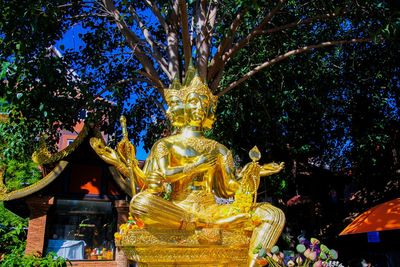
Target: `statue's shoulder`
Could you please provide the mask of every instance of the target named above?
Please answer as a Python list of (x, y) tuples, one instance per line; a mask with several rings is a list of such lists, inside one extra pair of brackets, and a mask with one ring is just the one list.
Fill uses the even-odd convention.
[(226, 146), (222, 144), (217, 141), (210, 139), (209, 138), (210, 142), (211, 143), (212, 143), (215, 150), (219, 153), (223, 155), (225, 155), (229, 153), (230, 153), (230, 151)]
[(224, 145), (215, 140), (207, 138), (204, 138), (202, 144), (209, 152), (212, 152), (220, 154), (224, 156), (231, 152), (230, 151), (225, 145)]
[(171, 146), (177, 139), (177, 135), (173, 135), (171, 136), (165, 137), (158, 140), (154, 143), (151, 150), (158, 148), (156, 147), (165, 146)]
[(169, 154), (172, 146), (179, 140), (179, 137), (176, 135), (172, 135), (174, 136), (163, 137), (165, 138), (160, 139), (153, 144), (150, 154), (154, 157), (158, 158), (158, 159), (163, 157)]

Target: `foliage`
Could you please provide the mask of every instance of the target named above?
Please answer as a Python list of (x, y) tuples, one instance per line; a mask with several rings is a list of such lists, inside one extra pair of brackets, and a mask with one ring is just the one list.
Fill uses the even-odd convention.
[(24, 247), (21, 249), (15, 250), (10, 254), (6, 254), (0, 262), (0, 266), (9, 267), (43, 267), (64, 267), (68, 266), (68, 261), (61, 257), (59, 257), (54, 253), (49, 253), (44, 257), (37, 255), (24, 255)]
[(0, 106), (2, 114), (6, 114), (4, 120), (0, 121), (0, 150), (2, 151), (1, 158), (4, 159), (12, 159), (25, 160), (28, 155), (32, 153), (34, 148), (32, 140), (35, 137), (28, 125), (27, 119), (22, 116), (20, 116), (16, 106), (8, 103), (4, 98), (0, 98)]
[[(4, 121), (0, 121), (0, 168), (3, 172), (3, 181), (7, 186), (9, 191), (14, 190), (33, 183), (40, 179), (41, 175), (39, 170), (37, 164), (33, 163), (30, 157), (34, 149), (34, 143), (32, 141), (35, 137), (30, 130), (26, 118), (20, 116), (18, 119), (11, 121), (8, 120)], [(10, 115), (13, 116), (15, 110), (13, 106), (8, 104), (3, 99), (1, 107)]]
[(24, 241), (22, 240), (25, 238), (20, 238), (25, 235), (24, 227), (27, 225), (19, 223), (14, 225), (9, 224), (6, 222), (2, 222), (0, 230), (1, 232), (1, 246), (0, 251), (3, 256), (3, 254), (5, 255), (10, 254), (14, 252), (19, 253), (23, 252), (25, 245)]
[[(63, 58), (51, 47), (62, 35), (71, 24), (60, 20), (60, 16), (66, 15), (67, 11), (57, 7), (67, 2), (63, 1), (25, 1), (0, 1), (3, 10), (0, 20), (0, 78), (1, 84), (0, 96), (13, 106), (13, 112), (9, 115), (10, 122), (19, 124), (19, 120), (24, 120), (25, 127), (30, 130), (31, 137), (46, 134), (53, 137), (61, 128), (71, 130), (79, 119), (78, 114), (83, 108), (92, 111), (98, 106), (96, 114), (98, 115), (97, 120), (100, 121), (105, 112), (109, 111), (110, 103), (106, 103), (100, 99), (95, 101), (93, 94), (87, 91), (85, 86), (78, 86), (83, 82), (72, 69), (72, 65), (67, 58)], [(74, 15), (74, 8), (68, 8), (68, 16)], [(106, 120), (102, 123), (107, 125)]]
[[(339, 175), (350, 174), (365, 185), (367, 180), (371, 189), (379, 182), (382, 187), (386, 181), (374, 177), (384, 177), (389, 180), (396, 176), (399, 163), (395, 156), (398, 145), (397, 129), (399, 124), (398, 85), (397, 79), (398, 65), (398, 33), (392, 31), (390, 39), (366, 45), (358, 44), (318, 50), (286, 59), (285, 63), (279, 64), (256, 75), (254, 80), (248, 80), (220, 99), (218, 119), (211, 135), (234, 149), (239, 158), (246, 159), (248, 150), (254, 145), (258, 146), (262, 152), (264, 161), (274, 160), (286, 162), (286, 170), (273, 181), (265, 181), (264, 188), (271, 195), (291, 197), (299, 187), (295, 178), (304, 173), (310, 174), (316, 169), (324, 169)], [(315, 24), (306, 30), (294, 29), (272, 36), (261, 36), (257, 38), (258, 47), (246, 47), (234, 59), (230, 61), (222, 81), (223, 86), (235, 81), (238, 73), (247, 73), (249, 62), (256, 64), (274, 56), (273, 52), (286, 47), (294, 47), (301, 43), (317, 43), (322, 40), (341, 38), (359, 29), (357, 24), (341, 18)], [(383, 14), (388, 11), (389, 6), (370, 2), (378, 8), (376, 12)], [(306, 11), (292, 8), (293, 16)], [(390, 19), (397, 25), (398, 18), (394, 15)], [(397, 6), (390, 6), (396, 15)], [(381, 20), (377, 19), (374, 23), (378, 25)], [(332, 27), (337, 23), (343, 26)]]
[(16, 215), (5, 208), (3, 202), (0, 202), (0, 223), (1, 225), (5, 225), (14, 226), (22, 224), (20, 225), (26, 226), (27, 224), (27, 220)]
[(4, 164), (5, 171), (4, 172), (4, 181), (6, 185), (8, 190), (12, 191), (32, 184), (41, 179), (41, 173), (38, 168), (37, 164), (31, 161), (26, 161), (8, 160), (1, 163)]
[[(99, 122), (106, 130), (112, 128), (116, 112), (127, 115), (130, 134), (136, 143), (143, 140), (147, 149), (162, 134), (167, 126), (163, 110), (162, 87), (167, 87), (177, 72), (182, 78), (189, 58), (193, 59), (202, 77), (206, 78), (212, 89), (220, 92), (244, 75), (245, 80), (258, 74), (259, 69), (252, 74), (248, 73), (262, 63), (271, 62), (268, 68), (274, 64), (276, 57), (304, 45), (314, 45), (325, 41), (370, 38), (378, 40), (383, 36), (397, 36), (399, 23), (393, 8), (384, 1), (336, 1), (327, 3), (323, 1), (236, 1), (212, 1), (204, 6), (205, 1), (153, 1), (135, 2), (106, 0), (102, 1), (78, 2), (62, 0), (52, 1), (2, 1), (3, 10), (0, 21), (0, 51), (2, 90), (1, 95), (14, 105), (24, 118), (29, 129), (37, 135), (48, 132), (50, 137), (61, 128), (71, 129), (78, 119), (80, 109), (88, 109), (95, 122)], [(274, 81), (280, 78), (279, 72), (271, 71)], [(255, 60), (253, 56), (257, 51), (264, 53)], [(54, 49), (56, 45), (63, 54), (61, 58)], [(182, 5), (186, 7), (188, 19), (185, 19)], [(192, 40), (190, 45), (185, 38), (187, 32)], [(63, 40), (63, 36), (73, 38), (73, 42)], [(256, 127), (253, 120), (250, 128)], [(114, 105), (104, 99), (111, 100)]]
[(25, 231), (26, 227), (26, 221), (20, 222), (14, 218), (10, 221), (11, 216), (5, 219), (3, 217), (0, 225), (0, 266), (9, 267), (14, 266), (33, 267), (46, 266), (60, 267), (67, 266), (67, 261), (51, 252), (44, 257), (41, 257), (41, 255), (24, 255), (25, 249), (25, 241), (26, 235)]

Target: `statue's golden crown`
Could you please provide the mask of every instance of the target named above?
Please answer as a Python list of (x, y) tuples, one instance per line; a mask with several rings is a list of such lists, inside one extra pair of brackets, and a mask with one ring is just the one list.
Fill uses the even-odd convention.
[(178, 97), (181, 101), (185, 101), (185, 100), (189, 94), (194, 93), (201, 95), (207, 96), (212, 103), (215, 104), (217, 103), (218, 97), (214, 95), (206, 84), (202, 80), (195, 69), (192, 64), (188, 69), (183, 83), (181, 84), (178, 77), (176, 76), (173, 81), (169, 89), (164, 89), (164, 96), (168, 105), (170, 105), (170, 100), (174, 97)]

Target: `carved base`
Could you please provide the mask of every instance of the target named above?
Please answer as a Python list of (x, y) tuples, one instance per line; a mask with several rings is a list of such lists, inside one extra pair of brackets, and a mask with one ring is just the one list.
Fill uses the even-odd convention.
[(128, 259), (139, 263), (139, 266), (161, 266), (165, 267), (172, 266), (186, 266), (190, 267), (201, 266), (246, 266), (249, 251), (250, 233), (246, 231), (234, 231), (218, 229), (186, 230), (173, 230), (136, 229), (129, 230), (123, 235), (121, 240), (116, 242), (119, 247), (124, 251)]

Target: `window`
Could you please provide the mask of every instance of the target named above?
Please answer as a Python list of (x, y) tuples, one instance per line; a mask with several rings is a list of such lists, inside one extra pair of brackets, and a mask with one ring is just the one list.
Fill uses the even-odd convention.
[(67, 144), (68, 146), (72, 144), (73, 143), (75, 139), (67, 139)]
[(114, 256), (115, 248), (113, 235), (116, 230), (116, 217), (113, 213), (112, 202), (87, 201), (75, 200), (58, 199), (53, 210), (49, 215), (48, 229), (47, 234), (47, 252), (53, 251), (58, 255), (71, 260), (113, 260)]

